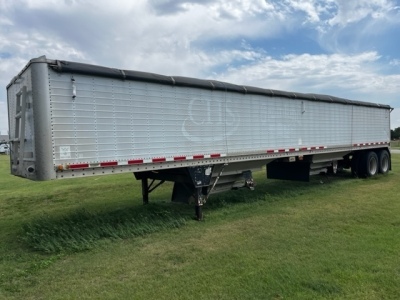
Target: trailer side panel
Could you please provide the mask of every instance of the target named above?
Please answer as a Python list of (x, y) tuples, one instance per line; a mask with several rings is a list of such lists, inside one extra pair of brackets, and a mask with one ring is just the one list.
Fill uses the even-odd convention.
[[(244, 162), (259, 161), (261, 165), (281, 157), (311, 155), (322, 155), (327, 159), (337, 159), (336, 152), (344, 156), (353, 151), (372, 147), (387, 148), (390, 141), (390, 106), (354, 101), (330, 96), (295, 93), (234, 85), (220, 82), (181, 77), (173, 77), (133, 71), (125, 71), (75, 63), (54, 61), (40, 58), (32, 61), (8, 86), (8, 100), (13, 174), (39, 180), (53, 179), (78, 175), (92, 175), (113, 173), (114, 169), (123, 172), (135, 172), (200, 165), (236, 163), (243, 167)], [(20, 117), (22, 109), (24, 118)], [(23, 109), (22, 102), (27, 105)]]

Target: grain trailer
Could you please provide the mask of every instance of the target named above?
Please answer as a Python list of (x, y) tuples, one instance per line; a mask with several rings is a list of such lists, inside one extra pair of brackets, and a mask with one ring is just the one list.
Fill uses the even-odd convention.
[(173, 181), (172, 201), (195, 203), (197, 219), (202, 219), (202, 206), (210, 194), (243, 187), (254, 189), (252, 172), (266, 166), (267, 178), (308, 181), (311, 175), (325, 172), (336, 173), (337, 169), (350, 168), (356, 176), (373, 176), (379, 173), (387, 173), (391, 168), (390, 147), (390, 106), (381, 104), (357, 101), (325, 95), (288, 92), (233, 84), (217, 81), (117, 69), (74, 62), (49, 59), (43, 56), (30, 61), (20, 73), (12, 79), (7, 88), (9, 122), (10, 166), (12, 174), (34, 180), (48, 180), (130, 172), (142, 183), (143, 202), (147, 203), (151, 191), (165, 181)]

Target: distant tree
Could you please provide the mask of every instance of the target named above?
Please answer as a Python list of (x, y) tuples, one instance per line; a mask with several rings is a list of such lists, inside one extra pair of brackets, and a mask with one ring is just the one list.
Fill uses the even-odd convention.
[(391, 130), (391, 138), (392, 140), (396, 139), (400, 139), (400, 127), (397, 128), (393, 130)]

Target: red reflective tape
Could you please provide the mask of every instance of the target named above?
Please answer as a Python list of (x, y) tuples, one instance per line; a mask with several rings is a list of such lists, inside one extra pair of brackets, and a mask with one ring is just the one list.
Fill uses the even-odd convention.
[(281, 153), (285, 152), (285, 149), (279, 149), (278, 152)]
[(111, 162), (104, 162), (100, 163), (101, 168), (102, 167), (117, 166), (118, 164), (118, 162), (117, 161), (113, 161)]
[(363, 143), (353, 144), (354, 147), (371, 146), (378, 145), (386, 145), (390, 143), (386, 142), (369, 142), (367, 143)]
[(295, 148), (291, 148), (290, 147), (289, 152), (295, 152), (297, 150)]
[(80, 164), (74, 164), (68, 165), (68, 168), (71, 169), (77, 169), (88, 168), (89, 166), (89, 164), (87, 163), (84, 163)]
[(195, 155), (194, 154), (193, 159), (203, 159), (204, 157), (204, 155)]
[(221, 154), (211, 154), (210, 157), (212, 158), (216, 158), (221, 157)]
[(176, 156), (175, 158), (174, 156), (174, 161), (177, 161), (186, 160), (186, 156)]
[(274, 153), (274, 150), (267, 150), (267, 153)]
[(166, 160), (166, 158), (153, 158), (152, 161), (153, 162), (155, 163), (160, 162), (165, 162)]
[(143, 164), (143, 160), (141, 159), (137, 159), (135, 160), (130, 160), (129, 159), (128, 164)]
[(309, 149), (306, 147), (304, 147), (299, 150), (303, 151), (307, 151)]

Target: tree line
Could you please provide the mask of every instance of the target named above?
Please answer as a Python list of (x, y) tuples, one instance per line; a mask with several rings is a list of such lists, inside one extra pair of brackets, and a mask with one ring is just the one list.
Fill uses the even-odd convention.
[(392, 140), (396, 139), (400, 139), (400, 127), (397, 128), (393, 130), (391, 130), (391, 138)]

